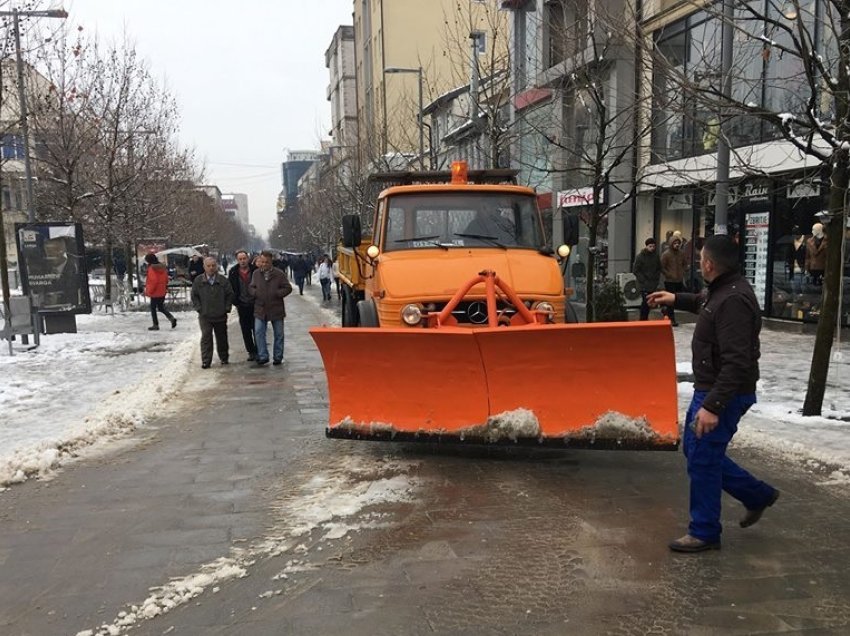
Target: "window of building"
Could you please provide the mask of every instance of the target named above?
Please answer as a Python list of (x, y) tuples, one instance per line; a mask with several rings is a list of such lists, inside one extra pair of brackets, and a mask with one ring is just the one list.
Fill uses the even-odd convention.
[(0, 138), (1, 150), (3, 159), (24, 159), (24, 154), (23, 139), (21, 135), (5, 134)]
[(474, 41), (478, 54), (485, 54), (487, 49), (486, 40), (486, 33), (480, 31), (476, 31), (471, 33), (471, 37)]
[(687, 53), (686, 21), (682, 21), (662, 30), (656, 40), (653, 82), (654, 99), (652, 140), (653, 160), (658, 161), (678, 159), (684, 155), (684, 98), (680, 85), (685, 72), (685, 64)]
[[(711, 93), (721, 88), (721, 30), (719, 18), (701, 11), (656, 32), (653, 71), (653, 106), (652, 161), (657, 162), (693, 156), (716, 151), (716, 143), (719, 133), (719, 116), (704, 105)], [(786, 19), (781, 12), (781, 5), (762, 1), (751, 6), (753, 13), (746, 7), (736, 9), (732, 56), (732, 98), (742, 103), (780, 113), (801, 113), (806, 111), (811, 94), (803, 62), (793, 51), (801, 45), (793, 43), (792, 34), (780, 27)], [(830, 28), (819, 15), (822, 0), (818, 0), (806, 7), (800, 7), (805, 36), (803, 46), (812, 46), (823, 57), (826, 67), (833, 67), (838, 59)], [(748, 146), (781, 137), (780, 131), (752, 115), (736, 114), (729, 120), (726, 130), (733, 147)], [(828, 120), (835, 116), (831, 92), (827, 90), (817, 101), (821, 119)], [(697, 89), (691, 96), (686, 89), (692, 87)], [(799, 40), (798, 26), (791, 25)]]

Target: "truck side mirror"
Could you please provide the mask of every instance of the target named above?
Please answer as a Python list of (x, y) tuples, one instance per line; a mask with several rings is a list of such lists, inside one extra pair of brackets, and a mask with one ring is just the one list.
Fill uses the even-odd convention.
[(361, 221), (359, 215), (345, 215), (342, 219), (342, 227), (343, 233), (342, 241), (344, 247), (353, 248), (359, 246), (361, 242)]

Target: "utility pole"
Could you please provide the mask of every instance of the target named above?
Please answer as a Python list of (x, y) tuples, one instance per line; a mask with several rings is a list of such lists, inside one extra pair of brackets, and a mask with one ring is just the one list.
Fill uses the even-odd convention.
[(17, 74), (20, 112), (20, 122), (24, 155), (24, 164), (27, 195), (27, 210), (29, 223), (35, 223), (35, 214), (33, 184), (29, 147), (28, 115), (21, 48), (20, 27), (20, 16), (33, 17), (66, 18), (68, 14), (63, 10), (31, 11), (15, 9), (11, 11), (0, 11), (0, 16), (12, 16), (15, 41)]
[(716, 187), (715, 200), (715, 217), (714, 234), (728, 234), (729, 167), (730, 157), (730, 152), (727, 134), (728, 130), (725, 120), (726, 108), (726, 101), (731, 97), (731, 77), (734, 13), (732, 0), (723, 0), (723, 7), (721, 27), (721, 105), (719, 111), (719, 133), (717, 147)]
[[(8, 259), (6, 243), (5, 221), (4, 216), (2, 194), (2, 157), (0, 157), (0, 284), (2, 284), (3, 311), (7, 324), (10, 319), (10, 287), (8, 267)], [(0, 58), (0, 104), (2, 104), (3, 76), (2, 58)]]

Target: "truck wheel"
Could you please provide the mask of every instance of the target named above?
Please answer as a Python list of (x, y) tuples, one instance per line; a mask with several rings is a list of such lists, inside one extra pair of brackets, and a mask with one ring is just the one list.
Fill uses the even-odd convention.
[(571, 302), (567, 301), (565, 308), (565, 323), (578, 323), (579, 321), (575, 308)]
[(379, 327), (377, 311), (373, 300), (365, 300), (357, 302), (357, 310), (359, 318), (359, 327)]
[(341, 323), (342, 327), (354, 327), (358, 326), (357, 318), (358, 320), (357, 309), (353, 295), (348, 287), (344, 286), (342, 289), (341, 312)]

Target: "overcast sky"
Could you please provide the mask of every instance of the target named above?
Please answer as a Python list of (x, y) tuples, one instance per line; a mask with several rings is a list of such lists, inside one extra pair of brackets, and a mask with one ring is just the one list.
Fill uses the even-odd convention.
[(206, 182), (216, 184), (224, 192), (243, 192), (249, 196), (250, 221), (264, 237), (273, 221), (277, 196), (281, 188), (280, 165), (287, 149), (314, 149), (330, 128), (330, 106), (326, 99), (329, 77), (323, 57), (339, 24), (352, 24), (353, 0), (67, 0), (50, 4), (67, 8), (72, 26), (82, 25), (89, 33), (95, 31), (105, 40), (119, 39), (124, 31), (135, 41), (137, 50), (147, 59), (154, 74), (165, 79), (181, 105), (183, 143), (195, 147), (200, 158), (206, 161)]

